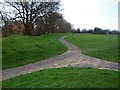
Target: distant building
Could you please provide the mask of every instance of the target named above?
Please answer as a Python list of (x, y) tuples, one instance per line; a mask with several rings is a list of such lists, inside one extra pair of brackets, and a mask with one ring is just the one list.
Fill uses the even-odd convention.
[(13, 30), (17, 30), (19, 32), (23, 32), (25, 29), (25, 27), (22, 21), (20, 20), (16, 21), (12, 24), (14, 25), (11, 25)]
[(17, 20), (13, 22), (12, 20), (7, 20), (5, 21), (4, 22), (4, 26), (2, 27), (6, 27), (11, 30), (16, 30), (18, 32), (23, 32), (25, 29), (24, 23), (20, 20)]

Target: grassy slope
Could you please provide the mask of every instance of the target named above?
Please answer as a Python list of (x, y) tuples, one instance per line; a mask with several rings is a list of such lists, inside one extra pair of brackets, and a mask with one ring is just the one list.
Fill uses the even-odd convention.
[(19, 76), (12, 78), (8, 80), (3, 81), (3, 88), (58, 88), (64, 88), (62, 87), (69, 88), (117, 88), (118, 86), (118, 72), (106, 70), (89, 69), (85, 68), (84, 69), (80, 68), (58, 68), (56, 69), (49, 69), (36, 72), (29, 74)]
[(48, 35), (36, 36), (13, 36), (5, 38), (3, 38), (3, 48), (2, 55), (3, 53), (2, 62), (3, 69), (11, 68), (14, 67), (30, 63), (37, 61), (39, 61), (43, 59), (51, 57), (56, 55), (61, 54), (67, 50), (67, 49), (64, 45), (59, 42), (58, 38), (64, 35), (65, 34), (46, 34)]
[(79, 47), (80, 47), (80, 48), (82, 51), (82, 53), (95, 57), (103, 59), (112, 61), (117, 62), (118, 60), (118, 38), (116, 36), (106, 35), (99, 35), (83, 34), (74, 34), (70, 36), (65, 39), (73, 43)]

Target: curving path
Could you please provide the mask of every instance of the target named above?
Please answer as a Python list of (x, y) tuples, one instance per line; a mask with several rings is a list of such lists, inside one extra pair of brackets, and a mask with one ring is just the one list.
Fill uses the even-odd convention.
[(118, 63), (111, 62), (95, 58), (85, 55), (80, 53), (80, 49), (71, 43), (63, 39), (67, 36), (64, 36), (59, 39), (67, 48), (68, 46), (68, 51), (61, 55), (60, 55), (47, 59), (33, 63), (22, 66), (16, 67), (11, 69), (3, 70), (2, 73), (2, 80), (5, 80), (10, 78), (13, 77), (23, 74), (30, 73), (34, 71), (36, 71), (49, 68), (71, 67), (83, 67), (90, 68), (105, 69), (113, 70), (118, 71)]

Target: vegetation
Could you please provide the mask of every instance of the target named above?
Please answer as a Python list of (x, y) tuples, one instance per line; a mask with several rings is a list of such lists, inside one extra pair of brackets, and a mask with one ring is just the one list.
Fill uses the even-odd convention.
[(96, 34), (98, 35), (88, 34), (75, 34), (71, 35), (65, 39), (73, 43), (79, 47), (80, 47), (82, 53), (95, 57), (103, 59), (112, 61), (117, 62), (118, 60), (118, 38), (117, 36), (107, 35), (100, 35)]
[(64, 45), (59, 42), (58, 38), (66, 34), (45, 34), (47, 35), (37, 36), (26, 36), (16, 35), (5, 38), (3, 38), (3, 42), (2, 45), (3, 43), (2, 58), (2, 65), (3, 69), (11, 68), (14, 67), (30, 63), (42, 60), (46, 58), (53, 57), (53, 56), (61, 54), (67, 50), (67, 49)]
[[(71, 24), (65, 20), (60, 12), (61, 10), (60, 6), (60, 2), (16, 2), (18, 0), (15, 0), (15, 2), (10, 2), (5, 1), (5, 3), (0, 3), (0, 4), (4, 5), (0, 11), (1, 18), (4, 23), (4, 26), (2, 26), (2, 37), (6, 37), (6, 38), (2, 38), (2, 69), (6, 69), (15, 67), (39, 61), (61, 54), (67, 50), (67, 48), (57, 39), (66, 34), (47, 34), (50, 33), (55, 33), (76, 32), (81, 33), (80, 29), (76, 30), (74, 30)], [(56, 69), (51, 69), (43, 70), (36, 72), (15, 77), (8, 80), (4, 80), (3, 83), (3, 88), (64, 88), (62, 87), (71, 88), (117, 88), (118, 86), (118, 73), (114, 71), (105, 70), (101, 70), (86, 68), (58, 68)], [(94, 30), (90, 30), (88, 31), (85, 29), (82, 30), (82, 33), (103, 34), (108, 34), (106, 35), (102, 35), (80, 34), (70, 34), (70, 36), (66, 38), (69, 41), (75, 44), (79, 47), (81, 48), (82, 52), (83, 53), (91, 56), (108, 60), (117, 62), (118, 58), (118, 38), (114, 36), (108, 35), (109, 34), (119, 34), (120, 32), (115, 30), (112, 31), (108, 30), (103, 30), (100, 28), (95, 27)], [(24, 34), (22, 35), (15, 35), (8, 37), (7, 36), (11, 35), (12, 34)], [(32, 36), (34, 35), (40, 35), (42, 36)], [(24, 35), (29, 35), (27, 36), (22, 36)], [(5, 6), (9, 6), (10, 7), (5, 7)]]
[[(29, 2), (31, 1), (25, 2), (18, 2), (15, 0), (15, 2), (7, 2), (7, 1), (4, 3), (3, 4), (1, 3), (3, 5), (2, 9), (4, 9), (0, 11), (1, 17), (1, 18), (4, 22), (4, 26), (2, 28), (2, 36), (5, 37), (9, 36), (10, 35), (15, 33), (17, 34), (21, 33), (27, 35), (40, 35), (48, 33), (52, 33), (69, 32), (71, 29), (71, 24), (65, 20), (60, 12), (61, 11), (60, 2)], [(15, 22), (17, 22), (19, 21), (21, 22), (21, 26), (20, 24), (15, 24)], [(10, 7), (9, 12), (7, 11), (8, 9), (7, 5), (8, 6)], [(13, 9), (15, 10), (10, 10)], [(13, 8), (10, 8), (11, 7)]]
[(43, 70), (31, 73), (30, 74), (22, 75), (16, 77), (3, 81), (3, 88), (117, 88), (118, 86), (118, 72), (114, 71), (105, 70), (101, 70), (86, 68), (58, 68), (54, 69), (51, 69)]
[(98, 34), (116, 34), (116, 35), (120, 34), (120, 31), (116, 30), (114, 30), (106, 29), (106, 30), (96, 27), (93, 29), (86, 30), (85, 28), (82, 30), (79, 29), (81, 28), (74, 29), (70, 32), (77, 33), (85, 33)]
[(14, 17), (15, 15), (14, 19), (16, 20), (17, 19), (21, 19), (25, 26), (25, 33), (26, 35), (30, 35), (31, 30), (34, 30), (34, 26), (36, 25), (36, 21), (40, 18), (42, 19), (42, 18), (46, 19), (46, 16), (50, 16), (48, 15), (54, 12), (58, 12), (60, 4), (59, 6), (59, 2), (6, 2), (8, 1), (4, 2), (11, 7), (14, 8)]

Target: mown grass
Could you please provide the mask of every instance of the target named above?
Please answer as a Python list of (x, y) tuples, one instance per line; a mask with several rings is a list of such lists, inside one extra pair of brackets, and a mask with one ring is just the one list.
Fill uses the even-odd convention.
[(81, 52), (87, 55), (102, 59), (108, 60), (111, 61), (118, 62), (118, 37), (110, 35), (102, 35), (86, 34), (75, 34), (71, 35), (68, 35), (70, 36), (65, 39), (73, 43), (78, 46), (81, 50)]
[(5, 69), (12, 68), (18, 66), (23, 65), (34, 62), (42, 60), (46, 58), (52, 57), (57, 55), (61, 54), (67, 50), (67, 48), (60, 42), (59, 42), (58, 38), (59, 38), (64, 35), (66, 34), (45, 34), (47, 35), (37, 36), (26, 36), (16, 35), (5, 38), (2, 39), (2, 68)]
[(118, 88), (118, 72), (114, 71), (105, 70), (101, 70), (86, 68), (57, 68), (55, 69), (48, 69), (39, 71), (24, 75), (19, 76), (3, 81), (3, 88)]

